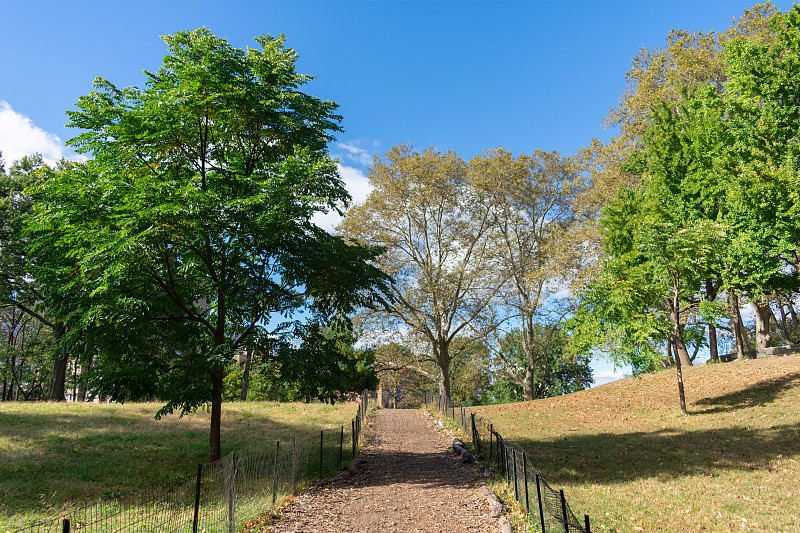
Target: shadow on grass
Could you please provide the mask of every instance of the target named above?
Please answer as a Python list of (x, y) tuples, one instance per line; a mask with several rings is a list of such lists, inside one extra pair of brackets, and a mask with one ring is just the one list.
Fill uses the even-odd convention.
[(561, 440), (541, 441), (530, 439), (513, 439), (526, 450), (533, 465), (542, 472), (549, 481), (557, 483), (598, 483), (602, 484), (625, 483), (638, 479), (661, 478), (666, 480), (678, 477), (698, 475), (715, 476), (726, 470), (765, 470), (770, 468), (770, 462), (782, 455), (796, 453), (800, 442), (800, 422), (763, 428), (734, 427), (687, 430), (665, 429), (650, 432), (604, 433), (566, 437)]
[(703, 414), (724, 412), (760, 406), (775, 401), (788, 390), (800, 386), (800, 372), (796, 372), (774, 379), (764, 380), (753, 384), (742, 390), (731, 393), (699, 400), (693, 403), (699, 406), (711, 406), (707, 409), (702, 409), (692, 412), (692, 414)]
[[(66, 413), (55, 409), (53, 413), (0, 412), (0, 435), (13, 444), (9, 448), (0, 448), (0, 515), (48, 512), (51, 508), (59, 509), (67, 500), (75, 504), (89, 503), (110, 494), (134, 492), (170, 486), (194, 479), (198, 463), (206, 463), (208, 450), (208, 430), (204, 423), (194, 423), (185, 419), (172, 424), (144, 419), (139, 415), (96, 413)], [(234, 450), (249, 448), (262, 448), (267, 451), (274, 451), (276, 439), (286, 446), (293, 436), (297, 436), (301, 455), (311, 456), (306, 461), (313, 477), (318, 471), (320, 428), (317, 424), (297, 423), (282, 423), (259, 415), (243, 419), (223, 415), (223, 456)], [(338, 459), (341, 434), (339, 428), (324, 430), (324, 467)], [(344, 431), (343, 456), (349, 457), (351, 440), (349, 420)], [(13, 445), (22, 442), (25, 446)]]

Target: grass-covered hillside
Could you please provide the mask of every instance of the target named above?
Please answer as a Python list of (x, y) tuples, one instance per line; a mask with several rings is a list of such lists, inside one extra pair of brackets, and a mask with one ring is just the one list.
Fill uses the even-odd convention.
[(800, 532), (800, 357), (777, 357), (684, 369), (689, 416), (680, 414), (674, 369), (636, 378), (630, 378), (566, 396), (536, 401), (478, 408), (481, 414), (491, 420), (503, 436), (524, 446), (532, 462), (552, 485), (563, 488), (574, 512), (590, 514), (593, 531), (629, 531), (712, 532), (745, 531)]
[[(205, 463), (208, 455), (209, 414), (200, 412), (182, 417), (176, 415), (154, 420), (153, 415), (162, 405), (153, 403), (116, 404), (1, 402), (0, 407), (0, 531), (9, 531), (35, 521), (57, 516), (61, 510), (117, 495), (168, 486), (172, 483), (191, 479), (199, 463)], [(320, 430), (329, 429), (330, 436), (339, 444), (339, 427), (344, 425), (348, 434), (357, 404), (284, 403), (228, 403), (223, 406), (222, 431), (223, 454), (238, 449), (262, 446), (273, 449), (276, 440), (287, 441), (295, 437), (318, 450)]]

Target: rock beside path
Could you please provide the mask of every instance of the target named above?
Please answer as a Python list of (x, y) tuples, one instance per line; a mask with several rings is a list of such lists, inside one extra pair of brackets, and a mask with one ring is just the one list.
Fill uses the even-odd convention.
[(490, 517), (490, 509), (484, 497), (479, 493), (480, 483), (478, 469), (453, 457), (450, 440), (419, 412), (414, 410), (384, 410), (377, 411), (373, 429), (374, 439), (360, 457), (365, 460), (352, 474), (301, 494), (285, 511), (283, 518), (267, 528), (264, 532), (313, 533), (378, 531), (382, 533), (401, 532), (495, 532), (499, 530), (498, 519)]

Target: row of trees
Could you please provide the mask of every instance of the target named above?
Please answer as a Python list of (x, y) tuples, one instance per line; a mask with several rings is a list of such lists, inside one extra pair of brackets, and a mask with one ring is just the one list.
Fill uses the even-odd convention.
[[(311, 223), (314, 213), (345, 208), (349, 198), (326, 148), (340, 124), (335, 105), (299, 91), (310, 78), (295, 72), (296, 53), (279, 38), (259, 37), (259, 49), (238, 50), (204, 29), (165, 37), (170, 51), (157, 73), (147, 73), (146, 88), (119, 88), (101, 77), (68, 117), (82, 133), (69, 143), (91, 159), (82, 164), (63, 162), (52, 168), (34, 155), (0, 171), (0, 249), (3, 398), (63, 398), (68, 364), (77, 369), (75, 386), (123, 399), (159, 398), (166, 403), (158, 415), (211, 403), (210, 459), (219, 457), (222, 397), (246, 397), (251, 381), (262, 397), (332, 398), (375, 381), (374, 371), (405, 369), (436, 383), (439, 392), (471, 403), (541, 397), (585, 388), (591, 381), (587, 354), (600, 348), (640, 372), (671, 364), (689, 365), (704, 344), (717, 359), (717, 332), (728, 329), (741, 356), (751, 349), (740, 311), (743, 299), (755, 308), (757, 350), (766, 349), (774, 335), (789, 346), (797, 343), (798, 245), (798, 81), (800, 77), (800, 7), (784, 14), (767, 3), (747, 11), (726, 33), (671, 32), (666, 49), (642, 50), (629, 73), (629, 88), (607, 120), (619, 133), (606, 144), (596, 141), (573, 157), (541, 151), (516, 156), (499, 148), (464, 161), (457, 153), (397, 146), (374, 162), (369, 175), (373, 190), (365, 202), (348, 210), (336, 236)], [(354, 313), (358, 327), (375, 349), (355, 349)]]
[[(767, 4), (751, 9), (725, 36), (672, 33), (669, 47), (646, 70), (622, 107), (631, 109), (633, 96), (651, 89), (644, 83), (659, 69), (673, 74), (661, 78), (658, 95), (645, 115), (618, 113), (628, 142), (621, 164), (628, 181), (607, 204), (599, 217), (604, 255), (597, 277), (580, 293), (578, 315), (573, 319), (577, 345), (583, 349), (602, 346), (618, 361), (632, 363), (636, 370), (650, 370), (666, 360), (677, 367), (681, 409), (685, 408), (680, 367), (693, 364), (690, 347), (708, 346), (712, 360), (717, 361), (717, 330), (726, 328), (733, 337), (739, 357), (763, 354), (777, 336), (779, 342), (797, 348), (800, 337), (796, 309), (800, 278), (800, 180), (798, 172), (800, 137), (800, 6), (783, 15)], [(742, 298), (749, 302), (755, 317), (755, 350), (741, 319)]]
[[(796, 347), (799, 336), (796, 306), (800, 286), (797, 155), (800, 7), (781, 14), (771, 3), (753, 6), (724, 33), (671, 31), (665, 49), (641, 50), (628, 74), (629, 88), (607, 120), (619, 133), (607, 143), (595, 142), (572, 158), (542, 151), (516, 157), (500, 148), (465, 161), (456, 154), (398, 146), (374, 162), (369, 177), (374, 190), (365, 202), (349, 211), (339, 231), (352, 241), (386, 247), (377, 264), (392, 277), (389, 307), (362, 313), (360, 323), (377, 339), (397, 337), (412, 349), (408, 352), (389, 351), (378, 359), (387, 367), (408, 367), (437, 382), (440, 393), (451, 395), (450, 366), (478, 344), (493, 352), (492, 364), (527, 400), (538, 396), (535, 376), (546, 363), (551, 339), (565, 338), (566, 353), (574, 360), (600, 349), (637, 372), (676, 365), (682, 406), (685, 410), (680, 368), (693, 363), (700, 349), (707, 346), (712, 361), (718, 361), (718, 331), (730, 336), (739, 357), (755, 356), (776, 341)], [(753, 307), (755, 347), (740, 314), (743, 303)]]
[(467, 162), (453, 152), (441, 153), (431, 149), (418, 152), (400, 145), (373, 163), (368, 179), (374, 188), (365, 202), (350, 209), (338, 230), (351, 241), (380, 246), (387, 250), (375, 260), (382, 270), (391, 276), (387, 306), (361, 313), (359, 322), (377, 342), (393, 339), (411, 349), (380, 352), (379, 360), (385, 368), (408, 367), (436, 382), (440, 393), (452, 396), (451, 365), (462, 355), (480, 348), (493, 351), (492, 366), (499, 366), (501, 377), (520, 389), (525, 400), (550, 395), (553, 391), (541, 389), (548, 380), (535, 377), (547, 372), (562, 337), (559, 324), (565, 312), (559, 295), (570, 278), (569, 271), (578, 268), (581, 258), (579, 243), (574, 242), (570, 230), (579, 218), (574, 209), (575, 199), (585, 186), (583, 174), (574, 161), (555, 152), (539, 152), (515, 157), (505, 150), (490, 151)]

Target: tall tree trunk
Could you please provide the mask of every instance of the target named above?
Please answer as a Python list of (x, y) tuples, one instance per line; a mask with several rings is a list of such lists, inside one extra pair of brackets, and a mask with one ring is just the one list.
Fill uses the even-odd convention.
[(245, 351), (245, 366), (243, 374), (242, 387), (240, 397), (240, 401), (246, 401), (249, 387), (250, 362), (251, 358), (251, 354)]
[(729, 313), (731, 329), (734, 333), (737, 354), (737, 358), (742, 359), (746, 357), (751, 357), (753, 353), (745, 327), (741, 318), (739, 297), (735, 288), (728, 291)]
[(535, 375), (534, 369), (529, 365), (526, 370), (525, 376), (523, 380), (523, 399), (526, 401), (530, 401), (534, 399)]
[(65, 347), (61, 346), (60, 340), (66, 332), (66, 328), (64, 324), (60, 322), (55, 322), (53, 329), (57, 348), (52, 377), (49, 390), (48, 397), (48, 401), (65, 401), (65, 385), (68, 359), (69, 355)]
[(209, 462), (215, 461), (221, 458), (221, 411), (224, 370), (221, 368), (213, 371), (211, 375), (212, 381), (212, 396), (211, 417), (210, 430), (209, 453)]
[(679, 396), (680, 409), (683, 414), (687, 414), (684, 385), (682, 375), (682, 367), (681, 358), (677, 356), (676, 361), (676, 365), (677, 381)]
[(449, 371), (449, 367), (446, 372), (444, 368), (440, 368), (440, 372), (437, 379), (437, 383), (439, 391), (439, 394), (450, 398), (450, 389), (451, 385)]
[[(717, 332), (715, 324), (709, 324), (708, 336), (710, 360), (713, 362), (719, 362), (718, 349)], [(718, 292), (711, 279), (705, 279), (706, 293), (706, 300), (712, 302), (716, 299)]]
[(670, 320), (672, 323), (672, 341), (675, 353), (676, 366), (693, 366), (684, 341), (682, 328), (680, 324), (680, 304), (676, 296), (673, 301), (672, 309), (670, 311)]
[(451, 390), (450, 365), (452, 361), (449, 355), (449, 346), (450, 342), (440, 336), (433, 344), (434, 357), (439, 369), (439, 375), (437, 379), (437, 383), (439, 390), (439, 394), (452, 399), (450, 394)]
[(755, 334), (756, 332), (756, 350), (757, 356), (764, 356), (766, 348), (771, 347), (770, 321), (772, 314), (770, 307), (769, 301), (766, 295), (762, 294), (758, 298), (750, 301), (750, 305), (754, 312), (756, 325)]

